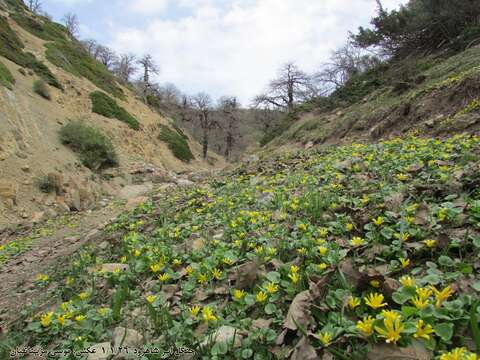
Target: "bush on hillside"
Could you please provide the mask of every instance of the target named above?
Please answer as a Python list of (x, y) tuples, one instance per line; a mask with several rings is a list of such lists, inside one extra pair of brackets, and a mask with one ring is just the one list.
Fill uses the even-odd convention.
[(2, 63), (0, 61), (0, 86), (4, 86), (11, 90), (12, 86), (15, 82), (15, 80), (13, 76), (6, 66)]
[(62, 127), (59, 134), (61, 142), (65, 145), (69, 146), (73, 151), (77, 152), (83, 165), (94, 171), (111, 167), (114, 167), (118, 165), (118, 158), (113, 145), (109, 139), (99, 130), (89, 126), (80, 121), (72, 121)]
[(160, 130), (159, 139), (167, 144), (169, 148), (172, 152), (174, 156), (184, 162), (188, 162), (194, 158), (194, 157), (188, 144), (186, 135), (177, 127), (175, 125), (175, 130), (170, 129), (167, 125), (160, 125)]
[(92, 102), (92, 110), (93, 112), (108, 118), (115, 118), (121, 121), (126, 123), (131, 128), (138, 131), (140, 127), (138, 121), (123, 108), (118, 105), (115, 100), (114, 100), (104, 93), (99, 91), (97, 91), (90, 94), (90, 98)]
[(56, 186), (54, 181), (51, 177), (44, 175), (35, 179), (35, 183), (41, 192), (46, 193), (52, 193), (56, 190)]
[(7, 20), (4, 17), (0, 16), (0, 55), (21, 66), (32, 70), (50, 85), (63, 90), (63, 88), (56, 78), (50, 71), (46, 65), (38, 61), (33, 54), (24, 52), (24, 45), (15, 33), (10, 27)]
[(45, 99), (50, 100), (51, 98), (50, 91), (49, 91), (47, 83), (43, 80), (36, 80), (33, 85), (33, 91)]

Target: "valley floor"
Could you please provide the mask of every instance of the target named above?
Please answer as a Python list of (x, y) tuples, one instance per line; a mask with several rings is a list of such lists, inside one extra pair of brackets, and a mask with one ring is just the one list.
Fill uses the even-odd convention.
[[(460, 135), (445, 139), (412, 137), (392, 139), (375, 144), (357, 144), (282, 155), (246, 164), (231, 172), (192, 187), (177, 187), (154, 191), (150, 197), (129, 212), (114, 209), (83, 225), (75, 232), (67, 232), (68, 224), (48, 241), (50, 250), (43, 254), (41, 245), (32, 262), (50, 253), (66, 259), (58, 267), (42, 259), (41, 276), (32, 273), (19, 276), (19, 282), (24, 278), (31, 298), (43, 292), (49, 300), (33, 299), (33, 305), (18, 312), (16, 306), (7, 310), (9, 319), (19, 318), (9, 326), (0, 343), (0, 350), (7, 354), (17, 346), (40, 346), (46, 349), (97, 350), (96, 354), (83, 354), (90, 359), (106, 359), (110, 357), (101, 350), (126, 346), (147, 359), (155, 359), (172, 349), (191, 349), (201, 359), (399, 359), (475, 360), (480, 347), (479, 317), (480, 269), (480, 137)], [(91, 230), (114, 215), (119, 216), (102, 228)], [(13, 261), (28, 259), (29, 251)], [(64, 252), (61, 242), (71, 241)], [(22, 296), (9, 294), (14, 301)]]

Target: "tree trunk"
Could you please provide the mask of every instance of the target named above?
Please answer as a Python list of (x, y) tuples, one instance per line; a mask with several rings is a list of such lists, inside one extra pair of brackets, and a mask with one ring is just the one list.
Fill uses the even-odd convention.
[(205, 126), (203, 129), (203, 159), (207, 159), (208, 145), (209, 140), (208, 137), (208, 130)]

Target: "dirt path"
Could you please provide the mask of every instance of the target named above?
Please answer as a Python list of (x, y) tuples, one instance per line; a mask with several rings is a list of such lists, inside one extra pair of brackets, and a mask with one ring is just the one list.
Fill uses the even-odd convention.
[[(44, 289), (38, 287), (34, 283), (37, 276), (46, 272), (56, 266), (71, 260), (71, 256), (83, 245), (88, 242), (92, 242), (99, 239), (102, 233), (100, 229), (124, 210), (123, 206), (110, 206), (96, 211), (80, 213), (72, 217), (70, 223), (56, 227), (52, 235), (35, 239), (30, 249), (7, 260), (7, 262), (0, 266), (0, 331), (6, 328), (9, 324), (20, 316), (19, 310), (25, 305), (31, 304), (34, 299), (36, 303), (48, 302), (48, 292)], [(71, 227), (73, 222), (76, 227)]]

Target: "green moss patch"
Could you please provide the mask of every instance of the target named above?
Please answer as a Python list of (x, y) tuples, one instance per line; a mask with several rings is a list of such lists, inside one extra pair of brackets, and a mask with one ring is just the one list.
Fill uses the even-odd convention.
[(51, 98), (50, 92), (46, 83), (46, 82), (40, 79), (41, 80), (36, 80), (33, 85), (33, 91), (45, 99), (50, 100)]
[(99, 130), (89, 126), (80, 121), (72, 121), (62, 127), (59, 134), (61, 142), (65, 145), (69, 146), (72, 150), (79, 154), (80, 159), (85, 166), (93, 170), (98, 170), (116, 166), (118, 165), (118, 159), (114, 147), (109, 138), (108, 138)]
[(97, 91), (90, 94), (90, 98), (92, 102), (92, 110), (93, 112), (108, 118), (115, 118), (119, 120), (128, 124), (131, 129), (138, 130), (139, 128), (139, 122), (123, 108), (118, 105), (116, 101), (104, 93), (99, 91)]
[(6, 19), (0, 16), (0, 55), (21, 66), (32, 70), (50, 85), (58, 88), (63, 89), (61, 85), (45, 64), (38, 61), (33, 54), (24, 52), (24, 45), (15, 33), (10, 27)]
[(189, 162), (190, 160), (195, 159), (188, 144), (186, 135), (177, 127), (175, 125), (175, 130), (173, 130), (167, 126), (163, 125), (160, 125), (160, 130), (159, 139), (167, 144), (169, 148), (172, 152), (175, 157), (185, 162)]
[(2, 63), (0, 61), (0, 86), (2, 86), (6, 87), (11, 90), (12, 86), (15, 82), (15, 80), (13, 76), (6, 66)]

